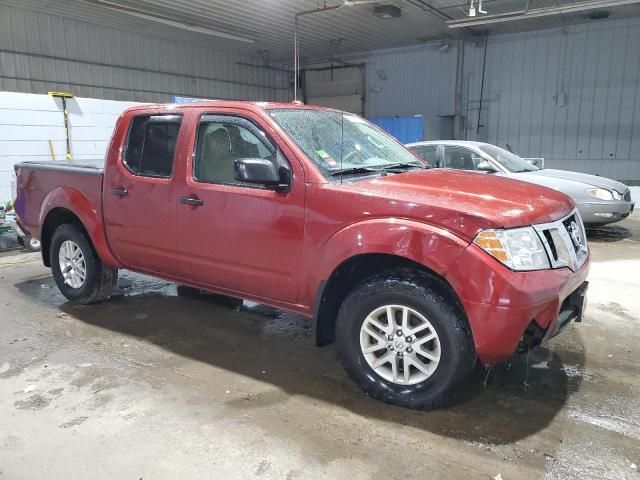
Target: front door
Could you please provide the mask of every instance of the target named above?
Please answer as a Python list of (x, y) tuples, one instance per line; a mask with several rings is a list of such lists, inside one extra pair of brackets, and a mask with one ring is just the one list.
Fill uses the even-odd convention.
[[(177, 218), (179, 243), (184, 250), (185, 259), (190, 269), (190, 278), (205, 284), (254, 296), (295, 303), (298, 292), (297, 278), (302, 256), (304, 225), (304, 178), (300, 165), (288, 161), (256, 121), (234, 116), (206, 115), (199, 118), (195, 148), (184, 190), (180, 195)], [(281, 192), (258, 185), (243, 183), (234, 178), (234, 160), (239, 158), (261, 158), (276, 162), (279, 168), (288, 170), (293, 178), (291, 192)]]
[(176, 220), (175, 153), (182, 121), (182, 115), (145, 115), (132, 117), (123, 151), (116, 165), (111, 165), (105, 170), (104, 192), (104, 215), (107, 237), (111, 248), (116, 257), (128, 268), (178, 276), (183, 272), (177, 259)]

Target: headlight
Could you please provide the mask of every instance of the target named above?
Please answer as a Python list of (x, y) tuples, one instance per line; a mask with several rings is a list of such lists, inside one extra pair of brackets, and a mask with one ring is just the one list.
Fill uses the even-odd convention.
[(588, 194), (593, 197), (602, 200), (613, 200), (614, 196), (612, 192), (608, 190), (600, 188), (594, 188), (586, 190), (587, 194)]
[(536, 231), (530, 227), (502, 230), (485, 230), (480, 232), (474, 240), (474, 243), (505, 265), (513, 270), (536, 270), (550, 268), (549, 260), (543, 245)]
[(612, 194), (615, 200), (621, 200), (622, 198), (622, 194), (614, 190), (612, 190)]

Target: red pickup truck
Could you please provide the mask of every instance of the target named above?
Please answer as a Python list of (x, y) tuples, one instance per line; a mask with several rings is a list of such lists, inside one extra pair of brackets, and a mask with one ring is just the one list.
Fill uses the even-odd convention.
[(433, 169), (375, 126), (360, 117), (335, 110), (291, 104), (216, 101), (191, 104), (138, 106), (125, 111), (117, 122), (104, 164), (27, 162), (16, 165), (18, 189), (15, 205), (21, 228), (41, 241), (44, 265), (51, 267), (57, 287), (71, 301), (85, 304), (108, 299), (120, 267), (160, 277), (191, 287), (267, 304), (311, 317), (317, 345), (337, 342), (341, 360), (350, 375), (371, 397), (413, 408), (435, 408), (450, 399), (477, 361), (495, 365), (552, 337), (573, 320), (580, 321), (584, 308), (589, 255), (583, 224), (570, 198), (558, 192), (515, 180), (444, 169)]

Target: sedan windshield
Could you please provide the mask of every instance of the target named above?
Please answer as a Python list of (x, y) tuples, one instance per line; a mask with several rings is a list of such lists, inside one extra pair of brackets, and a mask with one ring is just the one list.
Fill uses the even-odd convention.
[(502, 148), (492, 145), (485, 144), (478, 146), (481, 150), (492, 157), (510, 172), (515, 173), (538, 170), (539, 169), (520, 157)]
[(348, 175), (368, 175), (379, 172), (397, 172), (417, 168), (427, 168), (428, 165), (386, 134), (365, 120), (358, 116), (337, 111), (302, 109), (276, 109), (269, 112), (272, 117), (285, 131), (312, 161), (316, 163), (327, 177), (334, 177), (341, 174)]

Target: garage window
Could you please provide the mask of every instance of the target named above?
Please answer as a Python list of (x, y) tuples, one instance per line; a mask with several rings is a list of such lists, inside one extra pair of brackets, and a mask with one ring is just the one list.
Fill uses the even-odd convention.
[(144, 176), (166, 178), (171, 176), (177, 140), (181, 124), (182, 117), (177, 115), (157, 115), (153, 116), (140, 116), (133, 119), (130, 129), (123, 161), (126, 167), (134, 174)]

